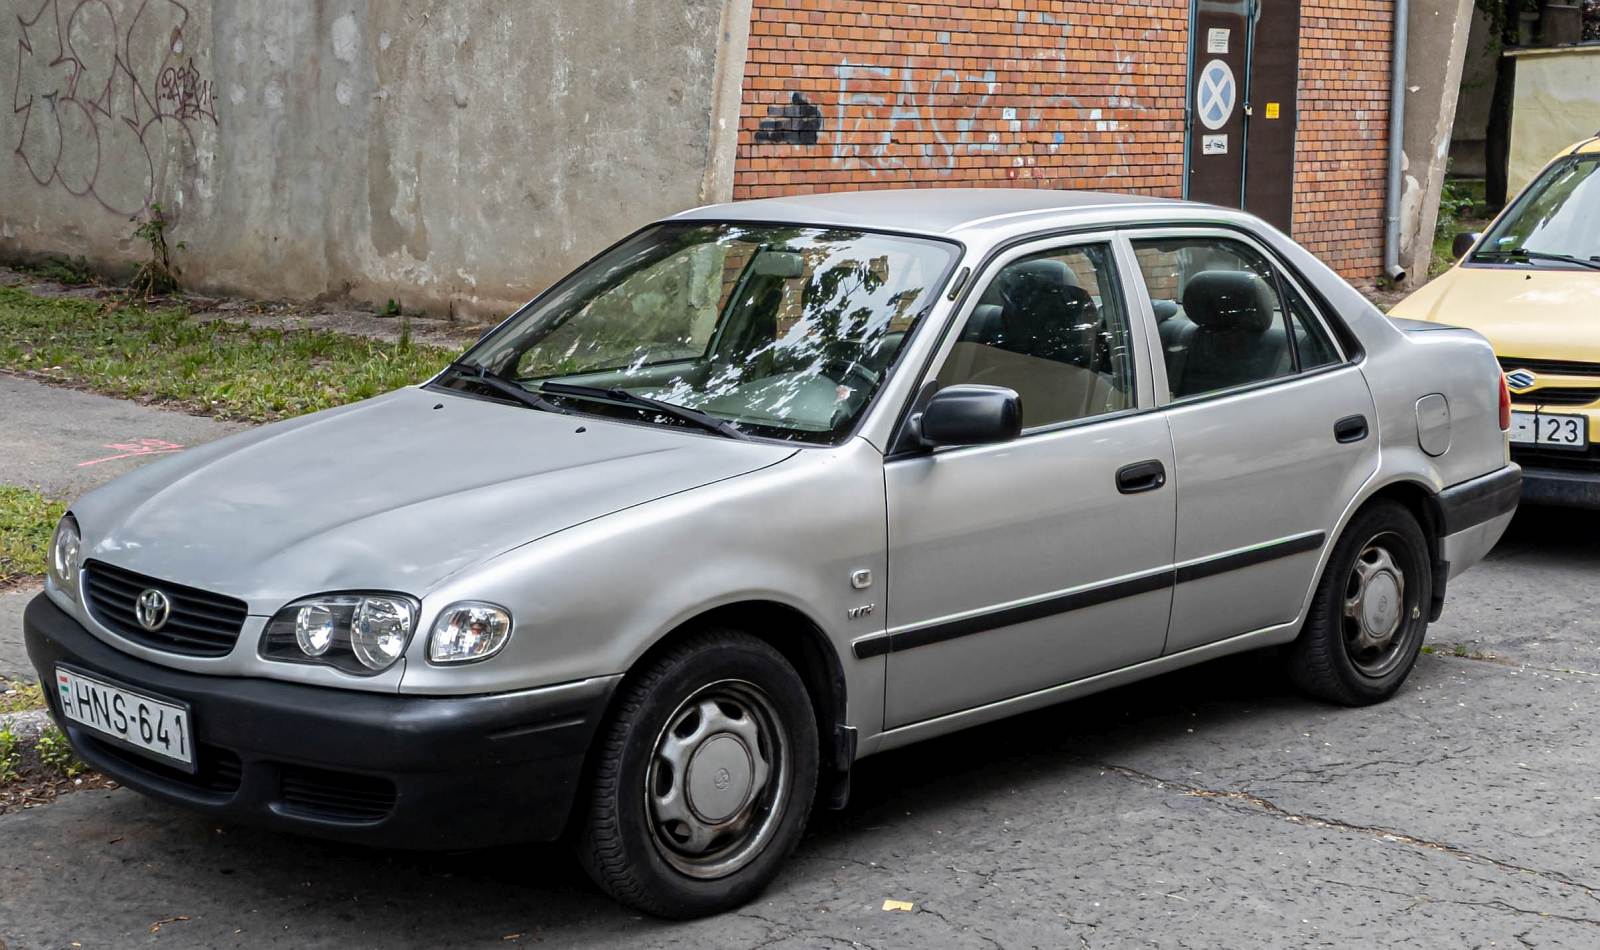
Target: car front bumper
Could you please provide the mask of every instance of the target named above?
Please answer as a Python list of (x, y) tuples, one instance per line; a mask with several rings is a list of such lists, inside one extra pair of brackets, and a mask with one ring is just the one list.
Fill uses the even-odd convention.
[(1600, 508), (1600, 467), (1585, 469), (1546, 468), (1533, 464), (1525, 464), (1523, 471), (1523, 501), (1530, 504), (1593, 508)]
[[(126, 786), (167, 801), (215, 815), (314, 836), (396, 848), (461, 849), (558, 837), (566, 826), (589, 745), (619, 677), (603, 677), (523, 692), (459, 697), (410, 696), (356, 692), (249, 678), (208, 676), (173, 670), (121, 654), (89, 633), (43, 594), (30, 601), (23, 618), (26, 644), (54, 716), (85, 763)], [(193, 775), (133, 752), (65, 718), (53, 684), (58, 663), (132, 689), (188, 703), (196, 750), (196, 771)]]

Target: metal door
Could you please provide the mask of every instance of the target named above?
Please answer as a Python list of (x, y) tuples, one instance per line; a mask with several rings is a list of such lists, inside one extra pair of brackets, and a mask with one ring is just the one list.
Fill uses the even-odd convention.
[(1187, 198), (1249, 210), (1287, 232), (1291, 229), (1298, 83), (1300, 0), (1199, 0), (1193, 17), (1188, 152)]
[(1194, 11), (1191, 39), (1189, 140), (1189, 168), (1187, 198), (1228, 207), (1241, 207), (1244, 187), (1245, 121), (1244, 95), (1249, 73), (1249, 0), (1199, 0)]

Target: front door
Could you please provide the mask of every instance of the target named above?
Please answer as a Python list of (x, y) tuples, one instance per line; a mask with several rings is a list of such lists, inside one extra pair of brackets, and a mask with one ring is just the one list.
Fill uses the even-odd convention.
[(1176, 581), (1167, 654), (1293, 621), (1303, 605), (1322, 551), (1343, 512), (1378, 465), (1375, 407), (1360, 369), (1344, 356), (1308, 296), (1263, 248), (1230, 232), (1141, 236), (1132, 242), (1159, 325), (1166, 408), (1177, 463)]
[(1159, 656), (1170, 609), (1174, 492), (1167, 478), (1173, 459), (1167, 423), (1154, 407), (1144, 326), (1133, 324), (1125, 283), (1109, 238), (1019, 248), (994, 266), (932, 365), (939, 385), (974, 383), (1013, 388), (1022, 398), (1024, 432), (1005, 444), (942, 449), (886, 462), (889, 568), (886, 725), (892, 728), (995, 702)]

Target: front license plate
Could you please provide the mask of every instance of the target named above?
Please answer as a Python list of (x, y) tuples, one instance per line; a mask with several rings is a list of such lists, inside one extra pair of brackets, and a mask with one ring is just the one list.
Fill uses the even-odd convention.
[(1587, 419), (1583, 416), (1514, 411), (1512, 417), (1511, 442), (1515, 444), (1540, 445), (1581, 450), (1588, 447)]
[(192, 772), (194, 768), (192, 728), (188, 707), (175, 701), (158, 699), (150, 695), (108, 683), (62, 667), (56, 667), (56, 682), (62, 711), (73, 722)]

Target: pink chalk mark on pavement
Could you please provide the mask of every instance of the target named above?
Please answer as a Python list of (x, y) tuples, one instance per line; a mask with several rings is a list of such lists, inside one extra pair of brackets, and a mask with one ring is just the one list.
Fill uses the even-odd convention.
[(168, 454), (182, 450), (185, 446), (163, 440), (146, 438), (122, 443), (107, 443), (103, 447), (119, 451), (118, 454), (78, 463), (77, 467), (85, 467), (116, 460), (142, 456)]

